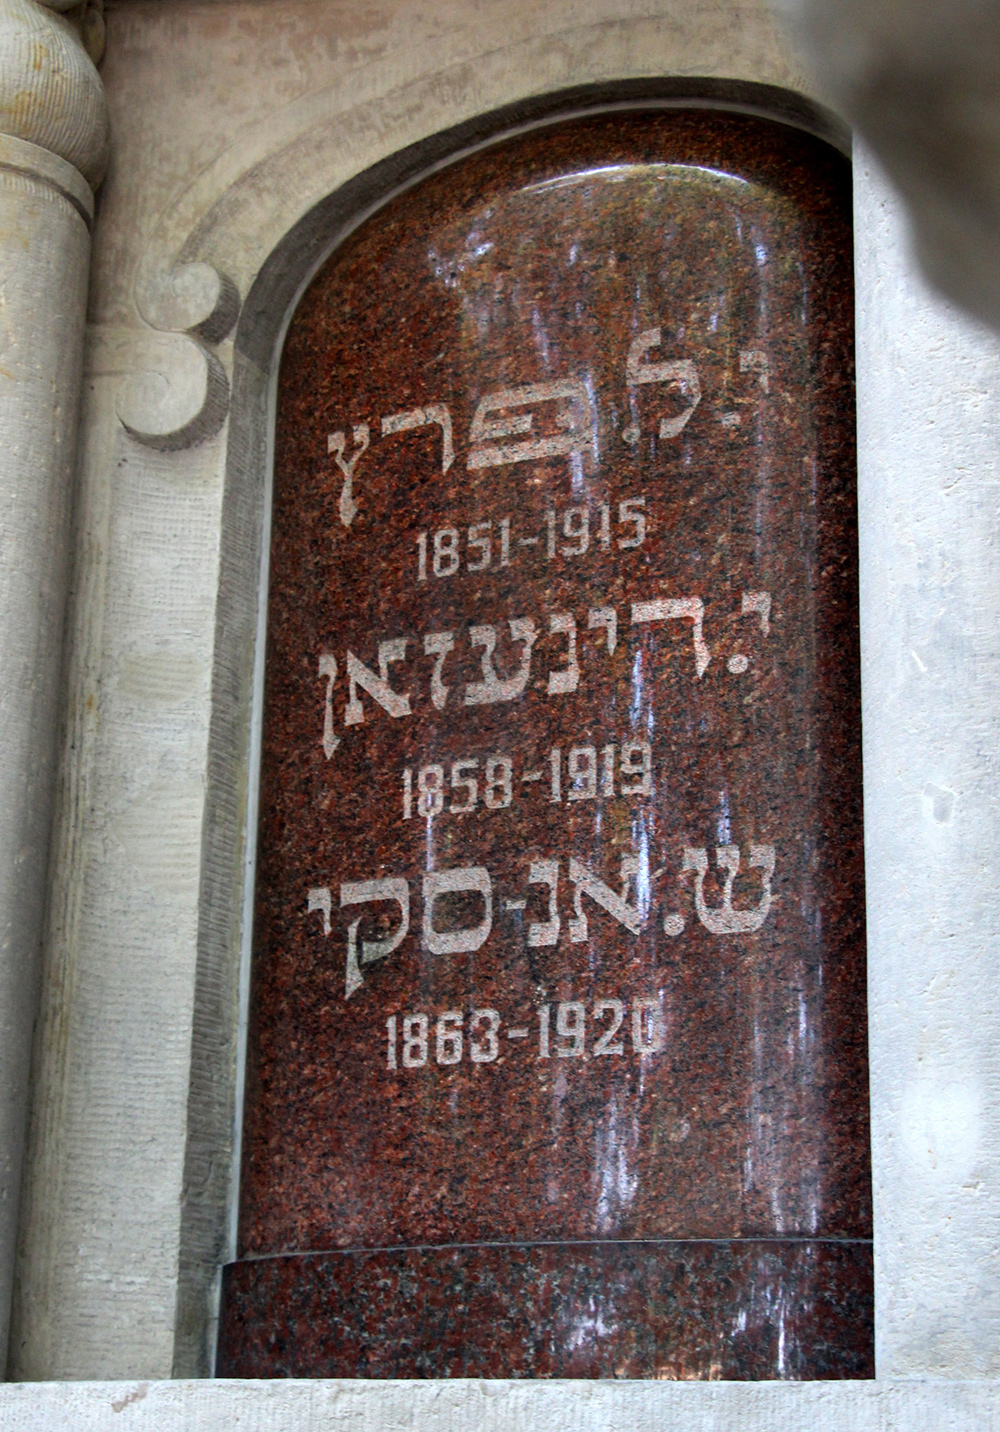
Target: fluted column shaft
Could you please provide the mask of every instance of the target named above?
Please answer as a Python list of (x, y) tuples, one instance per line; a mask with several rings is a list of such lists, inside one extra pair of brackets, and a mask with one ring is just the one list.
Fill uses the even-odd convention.
[(107, 118), (99, 79), (71, 23), (30, 0), (0, 2), (0, 1357), (6, 1352), (27, 1113), (32, 1033), (36, 1010), (59, 705), (62, 634), (68, 577), (70, 521), (93, 209), (92, 185), (100, 181), (107, 149)]

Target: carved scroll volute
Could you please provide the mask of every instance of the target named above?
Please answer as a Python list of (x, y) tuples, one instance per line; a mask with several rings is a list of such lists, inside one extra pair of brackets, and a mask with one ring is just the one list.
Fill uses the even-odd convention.
[(193, 262), (162, 270), (144, 263), (135, 287), (136, 305), (149, 326), (139, 345), (139, 368), (122, 383), (117, 402), (118, 417), (131, 436), (148, 447), (167, 452), (189, 448), (214, 436), (222, 428), (229, 406), (229, 380), (223, 361), (213, 349), (230, 334), (240, 311), (240, 298), (234, 282), (205, 262)]

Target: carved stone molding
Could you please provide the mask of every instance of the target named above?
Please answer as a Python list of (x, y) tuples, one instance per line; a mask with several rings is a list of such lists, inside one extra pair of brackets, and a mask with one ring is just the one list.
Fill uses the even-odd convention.
[(164, 452), (181, 451), (213, 436), (220, 430), (228, 411), (229, 381), (221, 360), (203, 343), (186, 333), (153, 333), (144, 334), (137, 345), (147, 366), (126, 375), (118, 394), (116, 408), (120, 421), (131, 436), (144, 445)]
[(159, 267), (150, 254), (140, 268), (134, 291), (136, 306), (150, 328), (139, 342), (143, 366), (125, 378), (116, 405), (120, 421), (135, 441), (163, 452), (180, 451), (213, 437), (224, 423), (229, 404), (229, 377), (219, 356), (211, 350), (229, 335), (238, 317), (241, 301), (235, 284), (205, 261)]

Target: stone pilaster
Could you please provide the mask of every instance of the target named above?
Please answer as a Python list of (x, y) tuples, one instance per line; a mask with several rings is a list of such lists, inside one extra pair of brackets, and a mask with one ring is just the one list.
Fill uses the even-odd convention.
[(0, 1355), (6, 1350), (27, 1109), (32, 1030), (35, 1015), (59, 703), (61, 648), (69, 559), (69, 532), (94, 191), (104, 172), (109, 126), (101, 81), (72, 21), (30, 0), (0, 0)]

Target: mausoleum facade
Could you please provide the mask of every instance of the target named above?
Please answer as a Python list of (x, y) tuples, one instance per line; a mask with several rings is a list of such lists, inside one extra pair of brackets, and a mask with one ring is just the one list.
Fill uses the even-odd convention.
[(0, 416), (2, 649), (0, 779), (0, 1342), (8, 1348), (0, 1423), (14, 1428), (412, 1426), (955, 1427), (1000, 1423), (996, 950), (1000, 364), (996, 337), (930, 290), (913, 259), (903, 202), (762, 0), (361, 3), (356, 0), (131, 0), (76, 6), (5, 0), (0, 8)]

